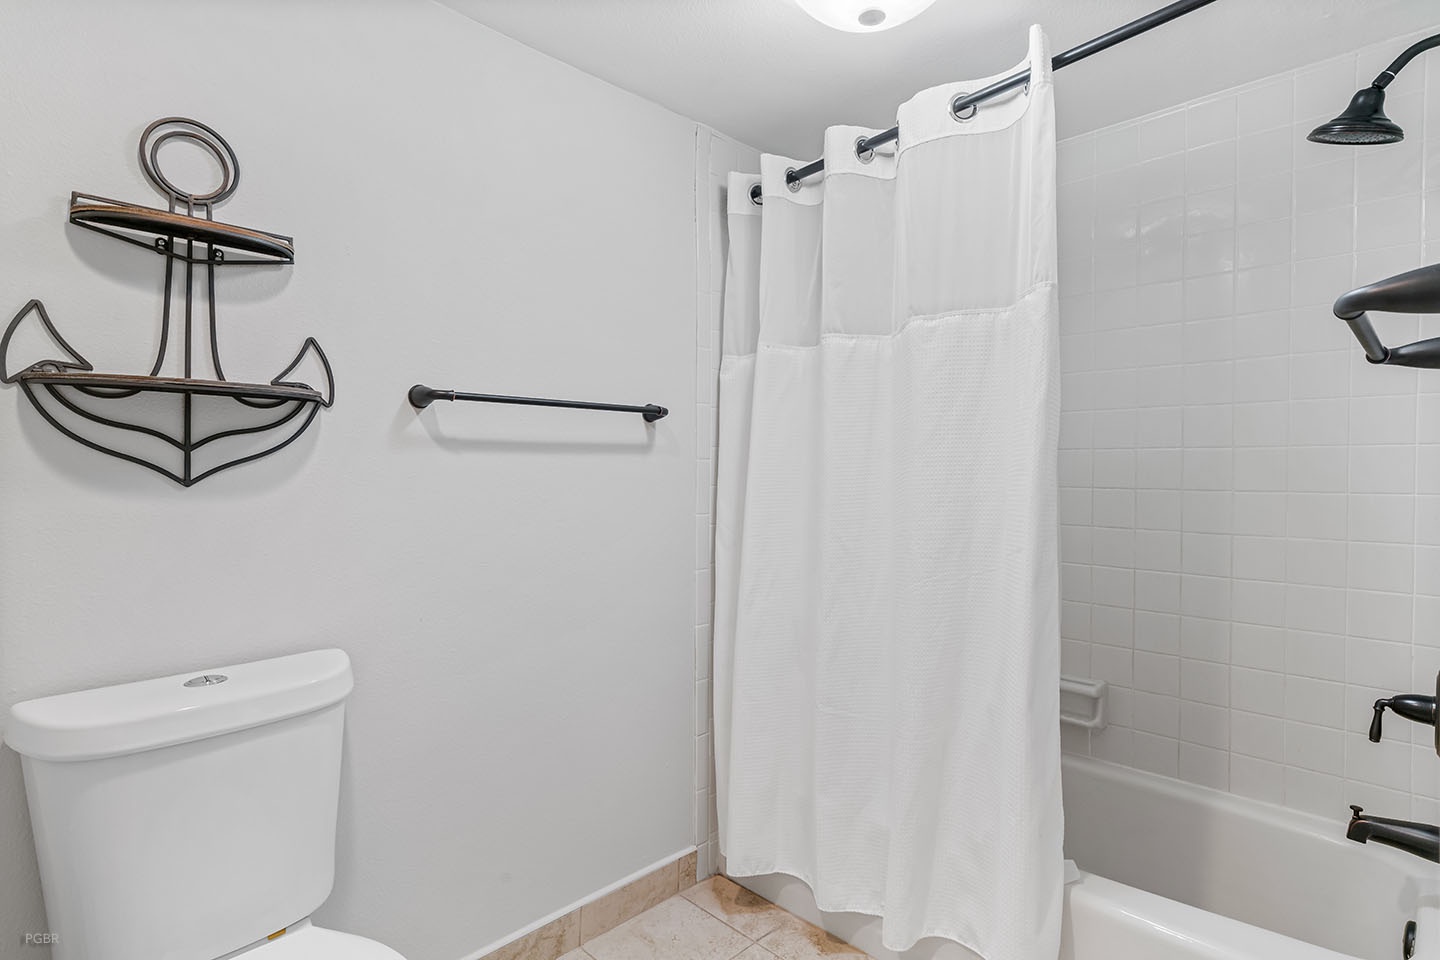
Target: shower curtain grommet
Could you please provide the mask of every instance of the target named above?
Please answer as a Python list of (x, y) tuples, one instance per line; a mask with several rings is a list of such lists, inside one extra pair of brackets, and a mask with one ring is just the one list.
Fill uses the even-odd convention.
[(952, 118), (958, 122), (966, 122), (974, 118), (978, 112), (978, 104), (970, 104), (962, 110), (956, 108), (958, 104), (971, 94), (967, 91), (962, 91), (954, 96), (950, 102), (950, 111)]
[(785, 182), (788, 190), (792, 193), (798, 193), (801, 189), (803, 184), (801, 180), (793, 178), (796, 171), (795, 167), (791, 166), (786, 168), (784, 175)]
[(855, 144), (855, 154), (858, 160), (864, 164), (869, 164), (874, 160), (876, 153), (873, 148), (862, 148), (868, 138), (864, 136), (856, 137)]

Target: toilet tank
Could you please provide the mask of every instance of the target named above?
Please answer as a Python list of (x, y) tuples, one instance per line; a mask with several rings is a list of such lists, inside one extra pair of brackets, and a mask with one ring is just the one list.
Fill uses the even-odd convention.
[(344, 704), (353, 684), (347, 654), (331, 649), (28, 701), (13, 706), (4, 738), (21, 758), (55, 960), (212, 960), (266, 937), (311, 914), (332, 891)]

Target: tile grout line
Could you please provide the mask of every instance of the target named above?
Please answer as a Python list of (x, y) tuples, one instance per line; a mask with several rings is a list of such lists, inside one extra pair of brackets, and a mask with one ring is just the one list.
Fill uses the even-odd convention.
[[(721, 922), (734, 931), (747, 939), (753, 945), (758, 945), (759, 941), (753, 938), (730, 923), (727, 918), (717, 914), (703, 905), (696, 902), (687, 897), (682, 893), (676, 895), (685, 899), (690, 903)], [(694, 889), (702, 885), (707, 881), (703, 881), (696, 884), (692, 887), (687, 889)], [(724, 875), (716, 874), (706, 880), (710, 880)], [(771, 905), (778, 910), (784, 910), (773, 903)], [(731, 883), (735, 881), (730, 881), (728, 877), (722, 878)]]

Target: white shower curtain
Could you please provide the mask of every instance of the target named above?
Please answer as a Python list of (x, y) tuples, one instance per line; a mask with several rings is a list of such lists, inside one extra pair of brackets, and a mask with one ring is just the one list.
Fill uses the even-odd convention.
[(878, 131), (836, 126), (825, 134), (825, 175), (789, 190), (784, 173), (799, 162), (767, 154), (759, 177), (732, 175), (721, 375), (716, 547), (715, 738), (721, 845), (730, 875), (792, 874), (809, 884), (821, 909), (879, 915), (886, 947), (900, 951), (931, 935), (957, 941), (989, 960), (1043, 960), (1057, 955), (1063, 874), (1058, 729), (1059, 642), (1056, 489), (1058, 406), (1054, 118), (1049, 57), (1041, 30), (1031, 28), (1028, 88), (985, 103), (966, 121), (952, 118), (950, 101), (999, 77), (927, 89), (899, 109), (899, 144), (857, 158), (856, 139)]

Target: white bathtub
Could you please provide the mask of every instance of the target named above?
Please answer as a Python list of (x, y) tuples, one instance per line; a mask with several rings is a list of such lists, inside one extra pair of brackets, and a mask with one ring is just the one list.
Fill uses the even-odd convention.
[[(1081, 879), (1067, 886), (1061, 960), (1401, 960), (1404, 926), (1409, 919), (1417, 921), (1416, 960), (1440, 960), (1440, 867), (1393, 849), (1345, 841), (1342, 821), (1328, 820), (1091, 759), (1067, 756), (1063, 759), (1066, 823), (1066, 854), (1081, 866)], [(805, 884), (785, 875), (736, 879), (754, 891), (883, 960), (975, 960), (975, 954), (950, 942), (928, 940), (900, 955), (880, 945), (878, 920), (857, 914), (821, 914)]]
[(1440, 960), (1440, 867), (1393, 849), (1345, 841), (1343, 821), (1317, 817), (1087, 758), (1065, 757), (1066, 852), (1087, 875), (1068, 888), (1063, 960), (1147, 960), (1160, 957), (1250, 960), (1400, 960), (1405, 922), (1417, 921), (1416, 960)]

